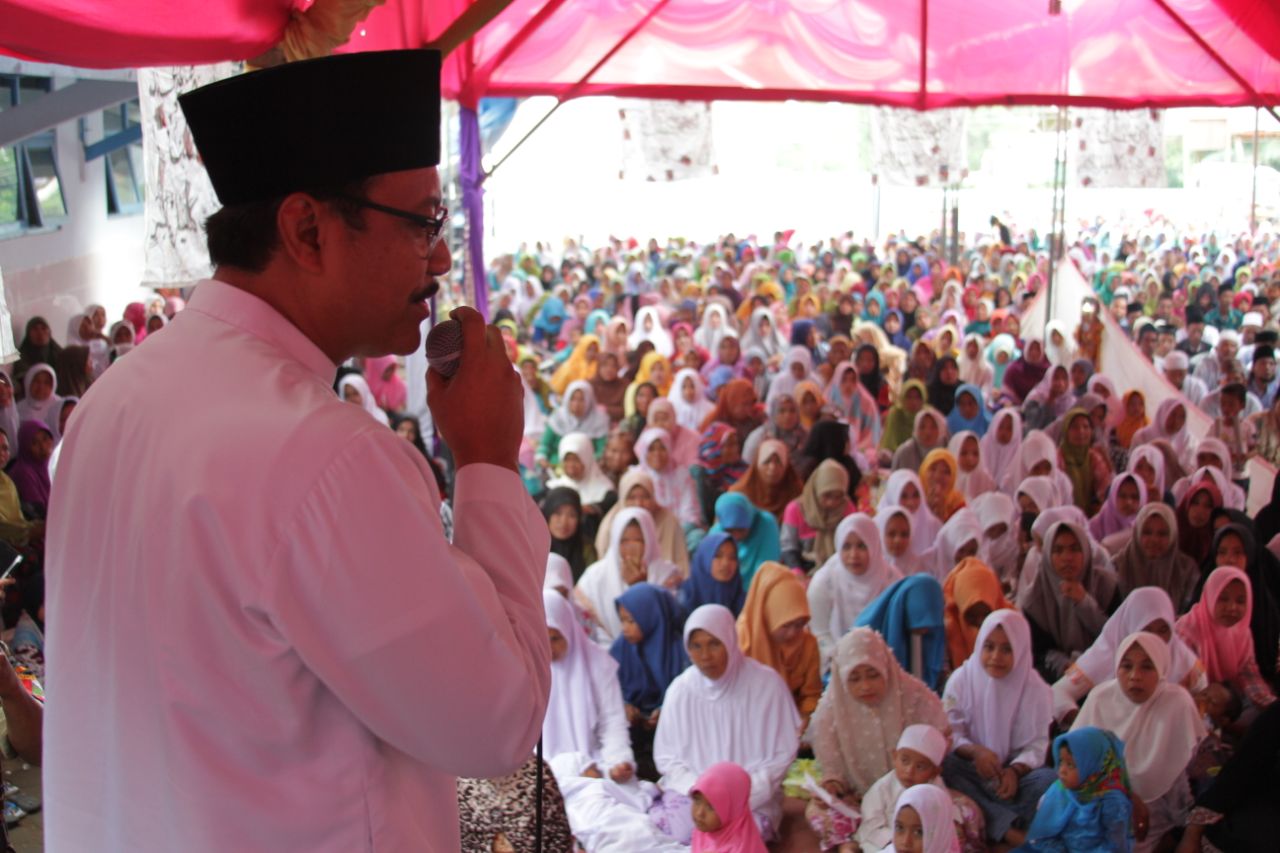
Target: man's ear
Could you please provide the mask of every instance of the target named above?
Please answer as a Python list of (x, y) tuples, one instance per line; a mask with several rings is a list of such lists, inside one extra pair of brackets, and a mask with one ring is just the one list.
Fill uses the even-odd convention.
[(279, 208), (276, 219), (276, 225), (282, 250), (295, 265), (308, 272), (321, 273), (324, 266), (322, 252), (327, 211), (321, 209), (321, 203), (306, 193), (293, 193), (284, 199)]

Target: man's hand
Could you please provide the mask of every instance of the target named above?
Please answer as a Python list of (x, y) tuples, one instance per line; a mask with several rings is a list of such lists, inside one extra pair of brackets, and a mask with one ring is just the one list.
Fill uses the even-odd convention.
[(1001, 763), (999, 757), (991, 750), (981, 746), (975, 745), (973, 762), (980, 776), (985, 779), (994, 779), (1001, 770)]
[(634, 774), (634, 767), (629, 763), (622, 763), (611, 768), (609, 772), (609, 777), (616, 783), (623, 784), (631, 780)]
[(430, 368), (427, 373), (428, 400), (433, 419), (454, 456), (458, 468), (475, 463), (489, 463), (518, 472), (518, 454), (523, 434), (523, 391), (520, 378), (507, 357), (506, 348), (499, 330), (493, 326), (486, 327), (481, 316), (474, 308), (460, 307), (449, 315), (460, 323), (462, 330), (462, 348), (459, 369), (450, 380)]
[(1018, 788), (1018, 774), (1011, 768), (1004, 769), (999, 778), (1000, 780), (996, 790), (997, 797), (1003, 800), (1010, 800), (1017, 794)]

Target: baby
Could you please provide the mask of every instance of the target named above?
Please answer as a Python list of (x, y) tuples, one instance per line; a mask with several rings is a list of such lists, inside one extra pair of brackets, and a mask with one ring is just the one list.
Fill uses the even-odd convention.
[[(878, 853), (894, 841), (894, 818), (897, 801), (904, 790), (916, 785), (931, 785), (947, 791), (940, 778), (940, 768), (947, 751), (947, 739), (931, 725), (917, 724), (904, 728), (893, 754), (893, 769), (873, 784), (862, 801), (862, 822), (855, 836), (858, 846), (849, 845), (841, 849), (841, 853), (854, 853), (859, 849), (865, 853)], [(962, 819), (957, 812), (955, 819), (959, 823)]]

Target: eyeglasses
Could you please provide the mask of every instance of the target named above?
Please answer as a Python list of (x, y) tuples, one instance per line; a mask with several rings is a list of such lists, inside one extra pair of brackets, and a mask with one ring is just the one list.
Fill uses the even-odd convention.
[(448, 219), (449, 212), (447, 208), (440, 207), (438, 217), (433, 218), (373, 202), (357, 196), (339, 195), (336, 197), (362, 208), (379, 212), (409, 221), (416, 226), (414, 243), (419, 255), (423, 259), (429, 259), (444, 236), (444, 227)]

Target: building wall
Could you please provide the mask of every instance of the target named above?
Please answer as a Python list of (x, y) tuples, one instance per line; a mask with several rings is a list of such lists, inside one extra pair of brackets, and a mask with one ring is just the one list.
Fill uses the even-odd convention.
[[(15, 342), (21, 341), (27, 319), (37, 315), (47, 318), (56, 340), (64, 341), (68, 320), (87, 305), (97, 303), (105, 306), (111, 323), (120, 318), (127, 303), (141, 299), (146, 292), (139, 287), (143, 264), (144, 217), (142, 213), (108, 215), (105, 157), (85, 163), (79, 120), (61, 124), (56, 131), (56, 154), (60, 180), (69, 214), (58, 226), (0, 239), (0, 264), (7, 306), (13, 322)], [(85, 117), (87, 137), (91, 142), (102, 138), (102, 116), (97, 112)], [(71, 82), (55, 80), (55, 86)]]

